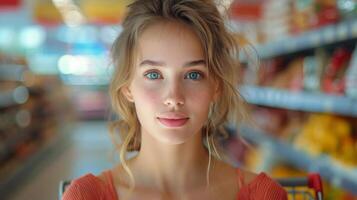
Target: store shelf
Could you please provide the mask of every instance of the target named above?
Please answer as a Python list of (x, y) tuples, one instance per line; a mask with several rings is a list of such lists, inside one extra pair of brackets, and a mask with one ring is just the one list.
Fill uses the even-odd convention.
[(333, 113), (341, 115), (357, 117), (357, 99), (352, 99), (345, 96), (341, 96), (329, 95), (320, 93), (298, 92), (293, 92), (265, 87), (245, 86), (240, 87), (240, 91), (243, 96), (248, 103), (257, 105), (288, 109), (293, 110), (305, 111), (310, 112), (329, 113)]
[(288, 162), (298, 168), (311, 172), (317, 172), (326, 180), (339, 187), (341, 187), (356, 195), (357, 193), (357, 168), (349, 169), (340, 165), (338, 165), (331, 160), (329, 156), (313, 157), (306, 153), (296, 149), (290, 144), (281, 141), (270, 136), (266, 133), (247, 127), (241, 127), (239, 132), (241, 136), (247, 140), (259, 145), (263, 145), (270, 144), (269, 147), (271, 147), (273, 152), (278, 158)]
[(95, 86), (97, 87), (102, 86), (106, 86), (108, 85), (110, 80), (110, 76), (94, 76), (68, 75), (61, 75), (61, 79), (63, 80), (64, 84), (68, 85), (87, 86)]
[(0, 64), (0, 81), (11, 81), (22, 82), (24, 81), (25, 71), (25, 66), (21, 65), (13, 64)]
[(0, 160), (2, 160), (5, 158), (9, 151), (13, 150), (17, 144), (20, 144), (28, 139), (31, 135), (26, 131), (20, 131), (22, 132), (18, 132), (10, 137), (11, 138), (6, 139), (4, 142), (0, 143)]
[(293, 53), (304, 50), (323, 46), (336, 43), (350, 40), (357, 39), (357, 19), (352, 19), (354, 20), (345, 21), (338, 24), (332, 25), (327, 26), (322, 28), (306, 32), (296, 36), (289, 36), (273, 42), (269, 42), (261, 45), (257, 45), (256, 48), (259, 57), (264, 59), (274, 57), (281, 55)]
[(13, 90), (5, 91), (0, 91), (0, 108), (2, 108), (10, 106), (24, 103), (28, 100), (29, 96), (29, 92), (27, 88), (23, 86), (19, 86)]
[(50, 138), (42, 144), (34, 154), (22, 161), (18, 161), (14, 162), (12, 167), (10, 169), (6, 174), (6, 176), (2, 176), (0, 180), (0, 194), (5, 197), (15, 189), (24, 178), (28, 177), (30, 174), (29, 172), (33, 171), (37, 167), (45, 162), (51, 162), (53, 158), (57, 155), (67, 147), (69, 143), (68, 136), (69, 131), (69, 126), (62, 128), (62, 131)]

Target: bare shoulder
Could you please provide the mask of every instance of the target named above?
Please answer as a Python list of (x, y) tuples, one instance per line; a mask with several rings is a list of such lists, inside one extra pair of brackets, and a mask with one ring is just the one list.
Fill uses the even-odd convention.
[(100, 181), (101, 182), (106, 184), (107, 185), (113, 185), (111, 184), (117, 185), (121, 185), (122, 181), (123, 183), (122, 176), (122, 172), (118, 172), (118, 168), (116, 165), (116, 167), (102, 171), (101, 173), (96, 176)]
[[(218, 160), (215, 164), (212, 171), (212, 177), (214, 181), (212, 182), (217, 183), (217, 185), (221, 188), (225, 188), (229, 190), (225, 192), (232, 191), (237, 192), (239, 189), (239, 183), (238, 185), (239, 180), (239, 176), (237, 168), (223, 161)], [(222, 189), (223, 192), (226, 189)]]
[(248, 184), (250, 183), (257, 178), (258, 174), (242, 169), (239, 169), (239, 171), (240, 171), (244, 181), (244, 184)]
[(218, 162), (217, 168), (223, 173), (221, 173), (227, 180), (228, 176), (230, 180), (231, 179), (234, 178), (236, 182), (237, 181), (239, 180), (240, 176), (242, 177), (244, 181), (243, 182), (244, 184), (248, 184), (257, 178), (258, 174), (255, 173), (247, 170), (235, 167), (221, 161), (222, 162)]
[[(114, 185), (117, 189), (118, 191), (121, 190), (129, 190), (130, 186), (130, 179), (122, 164), (117, 164), (119, 165), (114, 166), (110, 171), (112, 177), (112, 181)], [(104, 174), (101, 174), (102, 178), (104, 179), (106, 178)], [(133, 173), (134, 171), (135, 170), (131, 168), (131, 172)]]
[(236, 182), (237, 174), (237, 169), (231, 165), (225, 162), (220, 160), (216, 160), (214, 166), (213, 174), (214, 173), (216, 173), (220, 178), (221, 176), (224, 180), (228, 180), (233, 178)]
[(102, 182), (106, 182), (106, 178), (104, 173), (106, 173), (104, 171), (102, 172), (98, 175), (96, 177), (100, 179)]

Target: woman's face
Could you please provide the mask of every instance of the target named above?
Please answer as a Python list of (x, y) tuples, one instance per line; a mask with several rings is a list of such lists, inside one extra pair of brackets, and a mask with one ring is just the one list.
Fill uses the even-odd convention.
[(208, 76), (208, 69), (204, 60), (204, 53), (199, 40), (194, 32), (188, 26), (175, 22), (168, 22), (164, 23), (158, 23), (150, 26), (139, 36), (138, 54), (132, 81), (128, 88), (124, 88), (124, 93), (130, 102), (134, 103), (139, 121), (142, 127), (142, 134), (148, 134), (159, 141), (171, 144), (179, 144), (183, 143), (196, 134), (199, 133), (208, 116), (210, 103), (214, 101), (217, 97), (217, 86)]

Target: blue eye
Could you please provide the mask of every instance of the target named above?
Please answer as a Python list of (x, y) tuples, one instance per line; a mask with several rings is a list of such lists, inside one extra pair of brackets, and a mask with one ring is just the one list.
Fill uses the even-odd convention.
[(198, 80), (203, 78), (202, 77), (201, 73), (197, 72), (191, 72), (187, 74), (186, 77), (186, 78), (194, 80)]
[(155, 72), (149, 72), (145, 74), (146, 77), (151, 80), (155, 80), (161, 78), (161, 75), (159, 73)]

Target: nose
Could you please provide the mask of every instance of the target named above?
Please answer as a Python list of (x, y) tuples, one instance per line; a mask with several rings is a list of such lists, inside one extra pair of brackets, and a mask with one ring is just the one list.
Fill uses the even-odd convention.
[(164, 102), (165, 105), (168, 106), (174, 107), (183, 106), (185, 102), (183, 92), (184, 92), (181, 87), (179, 83), (175, 82), (177, 83), (170, 83), (170, 85), (168, 88), (168, 94), (165, 99)]

